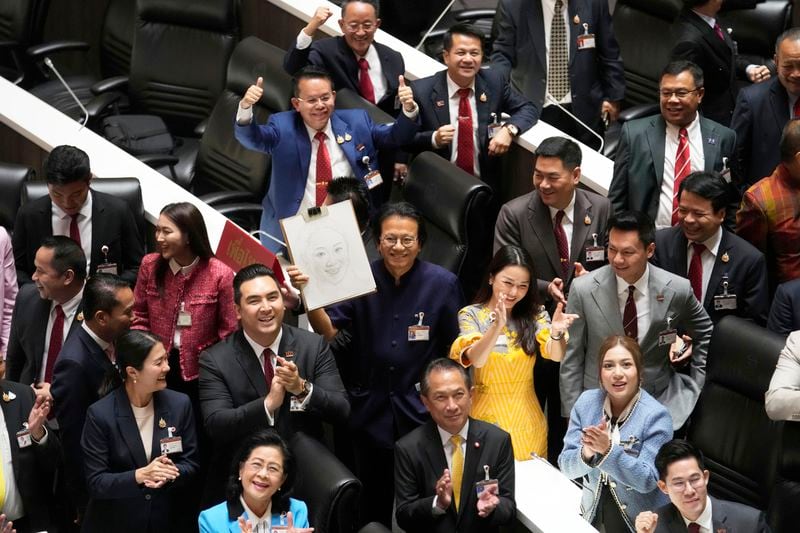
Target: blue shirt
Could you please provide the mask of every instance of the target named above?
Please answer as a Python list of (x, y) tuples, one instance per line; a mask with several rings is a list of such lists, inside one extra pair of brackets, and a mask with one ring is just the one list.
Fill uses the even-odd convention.
[[(424, 368), (431, 359), (448, 356), (450, 346), (458, 335), (457, 312), (464, 304), (464, 296), (456, 276), (442, 267), (417, 259), (411, 269), (396, 283), (380, 258), (371, 264), (378, 292), (329, 307), (327, 311), (334, 326), (341, 331), (334, 344), (335, 351), (343, 346), (349, 353), (338, 359), (344, 363), (339, 367), (351, 402), (350, 428), (364, 432), (378, 446), (391, 450), (395, 441), (424, 422), (428, 415), (420, 400), (417, 385)], [(424, 313), (422, 325), (430, 328), (428, 341), (409, 341), (409, 327), (419, 324), (419, 312)]]

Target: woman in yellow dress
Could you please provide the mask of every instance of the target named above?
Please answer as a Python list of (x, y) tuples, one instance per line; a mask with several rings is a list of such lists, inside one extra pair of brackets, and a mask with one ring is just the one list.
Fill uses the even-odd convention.
[(566, 331), (577, 315), (564, 314), (560, 303), (552, 319), (539, 303), (535, 287), (536, 277), (529, 254), (520, 247), (508, 245), (499, 249), (490, 263), (487, 280), (478, 292), (474, 304), (461, 309), (459, 313), (460, 335), (451, 347), (450, 357), (465, 366), (474, 368), (474, 392), (471, 416), (496, 425), (510, 433), (516, 460), (528, 460), (533, 452), (542, 457), (547, 457), (547, 427), (545, 418), (534, 391), (533, 374), (537, 350), (546, 358), (560, 362), (566, 349)]

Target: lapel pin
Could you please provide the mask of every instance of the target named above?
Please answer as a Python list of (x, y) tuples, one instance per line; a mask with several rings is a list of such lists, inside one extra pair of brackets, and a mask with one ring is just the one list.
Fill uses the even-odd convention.
[(577, 25), (578, 24), (580, 24), (581, 20), (579, 16), (576, 14), (573, 19), (573, 23)]
[(164, 419), (162, 418), (160, 418), (158, 425), (160, 426), (158, 427), (162, 429), (166, 428), (167, 425)]
[(352, 140), (352, 136), (348, 133), (345, 133), (344, 139), (347, 143), (348, 142)]
[(356, 150), (359, 152), (363, 151), (365, 149), (365, 145), (364, 144), (360, 144), (356, 146)]
[(725, 263), (729, 262), (730, 258), (727, 252), (726, 252), (721, 256), (721, 260), (724, 264)]
[(476, 449), (480, 448), (480, 443), (477, 441), (474, 442), (474, 446)]
[(437, 107), (444, 107), (445, 103), (443, 100), (437, 100), (435, 104), (436, 104)]
[(711, 145), (715, 145), (716, 143), (716, 138), (712, 137), (708, 137), (710, 138), (707, 138), (707, 144)]
[(662, 294), (657, 294), (656, 297), (656, 301), (659, 302), (663, 302), (664, 300), (664, 295)]
[(80, 311), (76, 317), (76, 320), (80, 322), (82, 322), (84, 319), (84, 315), (82, 311), (81, 312)]
[(487, 103), (487, 97), (485, 93), (481, 93), (480, 97), (479, 98), (480, 101), (485, 103), (486, 101)]
[(592, 221), (591, 220), (590, 216), (587, 214), (584, 219), (584, 224), (586, 225), (590, 225)]
[(12, 401), (11, 400), (11, 397), (9, 393), (7, 392), (3, 392), (2, 397), (3, 401), (8, 402)]
[(336, 140), (336, 141), (338, 144), (342, 144), (344, 143), (344, 139), (341, 135), (337, 135)]
[(294, 353), (293, 351), (285, 351), (284, 353), (284, 357), (285, 359), (289, 359), (293, 358), (295, 354)]

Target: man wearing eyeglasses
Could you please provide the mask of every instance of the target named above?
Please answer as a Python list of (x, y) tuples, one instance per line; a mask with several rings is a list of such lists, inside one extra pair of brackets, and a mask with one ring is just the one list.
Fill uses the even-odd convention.
[[(658, 230), (678, 224), (678, 192), (681, 181), (692, 172), (701, 170), (721, 172), (728, 183), (732, 182), (729, 168), (732, 163), (736, 138), (734, 131), (699, 115), (698, 108), (704, 97), (703, 71), (695, 64), (685, 60), (678, 60), (668, 64), (662, 72), (660, 83), (660, 114), (623, 123), (616, 156), (613, 176), (608, 195), (615, 212), (634, 210), (645, 212), (654, 220)], [(730, 221), (732, 227), (733, 215), (738, 198), (733, 198), (731, 206)]]
[(655, 465), (659, 475), (658, 487), (670, 498), (671, 503), (654, 511), (642, 511), (635, 520), (636, 533), (714, 533), (722, 531), (758, 533), (768, 533), (770, 529), (766, 522), (764, 513), (754, 508), (742, 504), (709, 497), (707, 491), (710, 474), (705, 468), (703, 453), (688, 441), (675, 439), (664, 444), (655, 458)]
[(411, 89), (400, 75), (398, 95), (403, 110), (394, 124), (374, 124), (365, 110), (360, 109), (334, 110), (336, 95), (330, 75), (318, 67), (308, 66), (300, 70), (293, 79), (294, 96), (291, 101), (295, 110), (271, 114), (267, 125), (259, 125), (253, 119), (253, 107), (263, 96), (263, 78), (258, 78), (255, 85), (251, 85), (240, 102), (234, 133), (237, 140), (247, 148), (272, 154), (272, 171), (269, 189), (262, 202), (263, 210), (260, 226), (262, 245), (276, 253), (285, 248), (277, 242), (281, 235), (279, 220), (296, 214), (308, 208), (322, 205), (327, 195), (327, 185), (335, 177), (349, 176), (364, 180), (370, 189), (385, 187), (383, 180), (392, 178), (378, 174), (378, 150), (396, 148), (411, 141), (418, 128), (417, 118), (419, 113)]
[[(433, 359), (446, 356), (453, 341), (458, 335), (457, 313), (464, 304), (464, 297), (457, 277), (443, 268), (418, 258), (426, 239), (425, 224), (421, 214), (410, 203), (386, 203), (373, 221), (381, 258), (371, 264), (377, 292), (308, 313), (309, 321), (315, 331), (330, 341), (351, 403), (351, 413), (346, 430), (352, 441), (356, 473), (363, 484), (361, 511), (361, 525), (377, 520), (390, 529), (394, 489), (394, 442), (428, 420), (428, 414), (420, 398), (418, 382), (427, 363)], [(310, 278), (292, 265), (287, 271), (294, 285), (301, 290)]]

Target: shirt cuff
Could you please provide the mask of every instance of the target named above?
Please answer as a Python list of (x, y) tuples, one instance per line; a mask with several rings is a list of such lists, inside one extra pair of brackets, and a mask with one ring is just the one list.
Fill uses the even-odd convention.
[(305, 49), (309, 47), (313, 41), (313, 37), (308, 35), (301, 29), (297, 37), (295, 45), (296, 49), (301, 50)]
[(748, 76), (750, 75), (751, 70), (758, 67), (760, 65), (753, 64), (749, 64), (748, 66), (747, 64), (745, 71)]
[(431, 136), (431, 144), (434, 149), (439, 149), (440, 147), (436, 142), (436, 129)]
[(436, 516), (442, 515), (446, 513), (446, 511), (440, 508), (437, 503), (438, 503), (438, 495), (436, 495), (433, 500), (432, 507), (432, 513), (435, 517)]
[(242, 108), (240, 104), (237, 110), (236, 119), (237, 124), (241, 126), (249, 125), (252, 121), (253, 115), (252, 105), (250, 108)]
[(275, 419), (274, 415), (270, 413), (265, 402), (264, 407), (268, 422), (268, 425), (271, 427), (275, 425)]
[(304, 410), (309, 402), (314, 390), (314, 386), (312, 382), (308, 382), (309, 387), (309, 391), (300, 404), (299, 403), (299, 408)]
[(415, 121), (419, 113), (419, 108), (415, 101), (415, 106), (413, 110), (410, 112), (406, 111), (404, 107), (403, 108), (403, 114), (408, 118)]
[(46, 426), (42, 426), (45, 432), (44, 436), (39, 440), (38, 441), (34, 438), (32, 434), (31, 435), (32, 441), (38, 445), (44, 445), (47, 443), (49, 434)]

